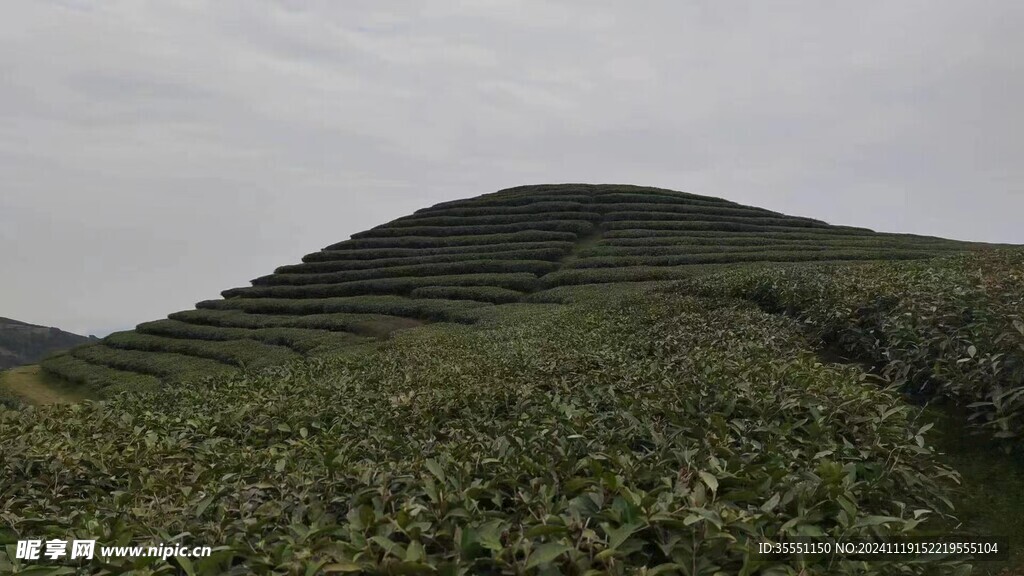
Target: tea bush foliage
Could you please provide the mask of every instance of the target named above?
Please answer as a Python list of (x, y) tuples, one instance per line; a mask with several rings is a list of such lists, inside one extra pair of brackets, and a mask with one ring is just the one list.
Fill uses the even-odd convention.
[(487, 305), (479, 302), (427, 299), (410, 299), (397, 296), (364, 296), (356, 297), (293, 299), (258, 298), (236, 298), (224, 300), (214, 300), (199, 302), (196, 307), (207, 310), (236, 310), (252, 314), (283, 315), (304, 316), (343, 313), (380, 314), (439, 321), (458, 321), (460, 311), (473, 307)]
[[(691, 202), (677, 204), (655, 203), (632, 203), (610, 204), (605, 203), (591, 206), (594, 210), (605, 215), (605, 219), (622, 219), (611, 217), (623, 214), (634, 214), (638, 215), (637, 219), (658, 219), (669, 220), (678, 215), (699, 215), (703, 214), (766, 217), (778, 217), (782, 215), (759, 208), (751, 207), (695, 204)], [(795, 216), (786, 216), (786, 218), (798, 221), (825, 223), (813, 219)]]
[(404, 237), (410, 236), (435, 237), (454, 237), (474, 235), (484, 236), (489, 235), (506, 234), (532, 230), (545, 231), (565, 232), (581, 235), (588, 233), (592, 230), (593, 225), (590, 221), (570, 220), (552, 221), (531, 219), (526, 221), (510, 224), (478, 225), (448, 225), (426, 226), (391, 227), (376, 228), (355, 234), (351, 238), (360, 239)]
[(574, 246), (574, 241), (551, 241), (543, 242), (517, 241), (512, 242), (493, 244), (429, 248), (397, 248), (373, 249), (329, 250), (313, 253), (303, 257), (303, 262), (317, 262), (341, 260), (367, 260), (403, 257), (422, 257), (438, 255), (461, 254), (480, 254), (505, 252), (511, 250), (553, 249), (568, 253)]
[(560, 265), (549, 261), (537, 260), (514, 260), (480, 259), (458, 262), (419, 264), (371, 269), (319, 273), (283, 274), (275, 274), (259, 278), (253, 281), (253, 285), (262, 286), (340, 283), (371, 279), (409, 277), (433, 277), (451, 275), (495, 273), (512, 273), (523, 272), (535, 275), (542, 275), (556, 270)]
[(377, 238), (360, 238), (348, 240), (329, 246), (325, 250), (339, 250), (377, 248), (433, 248), (467, 246), (489, 245), (525, 242), (550, 242), (554, 241), (573, 242), (577, 239), (577, 234), (570, 232), (532, 230), (525, 230), (518, 232), (499, 234), (487, 234), (456, 236), (408, 236)]
[(231, 289), (222, 292), (222, 296), (227, 299), (242, 298), (271, 298), (298, 299), (381, 294), (405, 294), (416, 288), (431, 285), (462, 286), (495, 286), (514, 290), (529, 291), (535, 287), (537, 278), (534, 274), (528, 273), (483, 274), (452, 275), (390, 278), (323, 284), (255, 286)]
[(809, 228), (805, 226), (749, 223), (744, 219), (727, 220), (722, 218), (714, 219), (709, 218), (703, 221), (657, 220), (645, 221), (635, 221), (625, 220), (608, 222), (607, 226), (613, 230), (622, 230), (639, 229), (655, 231), (712, 231), (735, 232), (788, 232), (809, 230), (818, 235), (864, 235), (875, 234), (870, 231), (860, 231), (856, 229), (843, 227)]
[[(202, 377), (228, 375), (235, 372), (236, 368), (219, 361), (182, 354), (151, 351), (147, 352), (114, 348), (103, 344), (81, 346), (72, 350), (70, 354), (91, 364), (96, 364), (125, 372), (133, 372), (153, 376), (170, 381), (178, 381)], [(49, 367), (48, 363), (44, 362), (44, 367)]]
[(415, 216), (404, 217), (371, 230), (403, 228), (425, 226), (446, 226), (457, 227), (462, 226), (499, 225), (531, 223), (536, 223), (539, 215), (546, 222), (558, 221), (583, 222), (588, 222), (601, 220), (601, 215), (595, 212), (576, 211), (566, 212), (544, 211), (545, 212), (495, 214), (485, 215), (452, 215), (448, 214), (429, 216)]
[(1016, 448), (1024, 431), (1024, 250), (993, 250), (929, 261), (862, 266), (853, 271), (835, 267), (739, 270), (698, 278), (674, 288), (685, 293), (728, 295), (750, 299), (770, 310), (790, 313), (814, 330), (818, 337), (876, 365), (881, 374), (914, 394), (941, 394), (968, 409), (975, 424)]
[(278, 267), (274, 274), (295, 274), (318, 273), (400, 267), (415, 265), (438, 264), (487, 260), (510, 261), (528, 260), (552, 261), (562, 259), (568, 252), (568, 248), (540, 248), (538, 249), (512, 250), (477, 253), (424, 255), (371, 259), (344, 259), (309, 262)]
[(258, 368), (283, 364), (298, 359), (296, 353), (289, 348), (266, 343), (247, 338), (237, 339), (219, 339), (212, 341), (208, 339), (182, 338), (135, 331), (114, 333), (104, 339), (104, 345), (118, 349), (149, 352), (167, 352), (209, 359), (238, 367)]
[[(298, 315), (252, 314), (236, 310), (227, 309), (223, 310), (202, 308), (169, 314), (169, 318), (189, 324), (252, 329), (277, 328), (287, 328), (324, 330), (371, 335), (377, 335), (395, 330), (417, 326), (423, 322), (414, 318), (370, 313), (333, 313)], [(146, 323), (139, 326), (141, 330), (153, 323)]]
[(108, 392), (113, 392), (129, 390), (137, 391), (160, 388), (160, 379), (149, 374), (141, 374), (137, 372), (120, 370), (100, 364), (92, 363), (74, 356), (68, 353), (63, 353), (49, 358), (44, 361), (45, 370), (49, 373), (57, 376), (69, 382)]
[(679, 255), (647, 256), (611, 256), (582, 258), (572, 263), (571, 268), (609, 268), (643, 266), (680, 266), (690, 264), (706, 264), (752, 262), (789, 262), (835, 260), (865, 260), (869, 259), (892, 260), (917, 259), (933, 257), (935, 253), (903, 250), (826, 250), (765, 250), (750, 252), (726, 251), (715, 253), (702, 253)]
[(588, 208), (588, 204), (577, 201), (557, 200), (559, 201), (539, 201), (519, 206), (485, 206), (449, 207), (442, 205), (418, 210), (411, 215), (400, 218), (395, 222), (422, 218), (443, 217), (468, 217), (518, 215), (522, 214), (535, 215), (564, 212), (580, 212)]
[(412, 290), (410, 296), (414, 298), (428, 298), (458, 300), (470, 300), (482, 302), (489, 302), (499, 304), (516, 302), (520, 300), (524, 294), (520, 292), (503, 288), (490, 286), (472, 286), (468, 287), (454, 286), (428, 286)]
[[(187, 382), (152, 393), (128, 393), (104, 402), (0, 412), (0, 499), (6, 526), (15, 538), (98, 538), (101, 543), (144, 544), (173, 540), (216, 547), (209, 559), (97, 559), (85, 569), (114, 572), (179, 569), (192, 574), (432, 573), (449, 574), (952, 574), (961, 568), (943, 561), (855, 563), (835, 556), (772, 560), (752, 554), (755, 543), (803, 536), (856, 542), (923, 533), (950, 511), (945, 499), (956, 475), (937, 463), (909, 409), (894, 395), (865, 384), (859, 370), (822, 364), (810, 353), (797, 323), (744, 305), (663, 295), (613, 301), (607, 292), (603, 300), (568, 306), (514, 306), (480, 327), (438, 325), (400, 334), (374, 351), (335, 360), (294, 363), (266, 371)], [(0, 570), (22, 567), (10, 548), (0, 548)]]
[(830, 228), (828, 224), (811, 220), (803, 220), (794, 218), (774, 217), (767, 217), (763, 215), (701, 213), (615, 212), (603, 214), (603, 220), (607, 222), (649, 222), (659, 228), (666, 223), (673, 222), (717, 222), (746, 224), (758, 226), (775, 226), (805, 228)]
[(278, 346), (284, 346), (304, 355), (366, 342), (367, 338), (354, 333), (333, 331), (325, 329), (314, 329), (281, 327), (273, 328), (242, 328), (190, 323), (170, 319), (139, 324), (136, 330), (142, 335), (153, 335), (179, 339), (228, 342), (250, 340)]

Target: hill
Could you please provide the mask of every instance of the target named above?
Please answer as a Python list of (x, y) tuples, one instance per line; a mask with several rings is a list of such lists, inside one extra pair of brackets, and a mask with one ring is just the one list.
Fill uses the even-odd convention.
[[(107, 400), (0, 411), (0, 542), (0, 573), (55, 568), (11, 557), (15, 539), (97, 538), (104, 544), (212, 546), (210, 557), (106, 558), (78, 562), (81, 570), (104, 573), (271, 574), (660, 574), (665, 575), (990, 574), (1024, 565), (1024, 464), (1006, 456), (1024, 435), (1024, 250), (842, 227), (691, 194), (627, 186), (529, 186), (434, 206), (339, 242), (216, 299), (45, 361), (47, 371), (104, 390)], [(864, 557), (854, 555), (761, 553), (759, 544), (797, 541), (817, 543), (943, 541), (994, 544), (998, 553)]]
[(569, 184), (518, 187), (465, 200), (442, 203), (353, 236), (253, 281), (252, 286), (223, 291), (223, 299), (198, 302), (196, 309), (171, 314), (168, 319), (147, 323), (43, 363), (46, 371), (71, 381), (116, 390), (252, 368), (279, 365), (304, 356), (329, 354), (387, 336), (392, 331), (434, 321), (471, 322), (488, 306), (556, 297), (560, 288), (573, 285), (680, 279), (738, 264), (793, 263), (922, 259), (969, 248), (969, 244), (930, 237), (881, 233), (772, 212), (719, 199), (660, 189), (631, 186)]
[(6, 318), (0, 317), (0, 370), (36, 363), (48, 355), (75, 347), (90, 342), (92, 339), (53, 328), (34, 325)]

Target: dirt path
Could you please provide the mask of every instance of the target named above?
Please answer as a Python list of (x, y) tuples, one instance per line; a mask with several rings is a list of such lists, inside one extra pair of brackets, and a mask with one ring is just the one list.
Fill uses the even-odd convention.
[(45, 404), (78, 402), (89, 397), (80, 390), (76, 390), (70, 386), (55, 382), (44, 374), (39, 366), (31, 365), (11, 369), (0, 373), (0, 389), (7, 391), (29, 403), (38, 405)]

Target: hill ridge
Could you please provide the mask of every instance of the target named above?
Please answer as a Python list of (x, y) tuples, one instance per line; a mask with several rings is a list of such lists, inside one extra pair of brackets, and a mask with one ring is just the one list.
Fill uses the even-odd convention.
[(79, 335), (64, 331), (57, 328), (38, 325), (5, 317), (0, 317), (0, 370), (35, 363), (49, 354), (67, 349), (90, 341), (89, 337)]

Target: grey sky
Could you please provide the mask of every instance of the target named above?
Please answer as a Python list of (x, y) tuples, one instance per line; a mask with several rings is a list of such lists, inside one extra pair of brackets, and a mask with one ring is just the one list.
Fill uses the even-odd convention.
[(699, 193), (842, 224), (984, 241), (1024, 243), (1023, 3), (1018, 1), (584, 2), (465, 0), (457, 2), (65, 1), (6, 1), (0, 36), (0, 315), (99, 335), (184, 309), (351, 234), (434, 203), (522, 184), (556, 182), (632, 183)]

